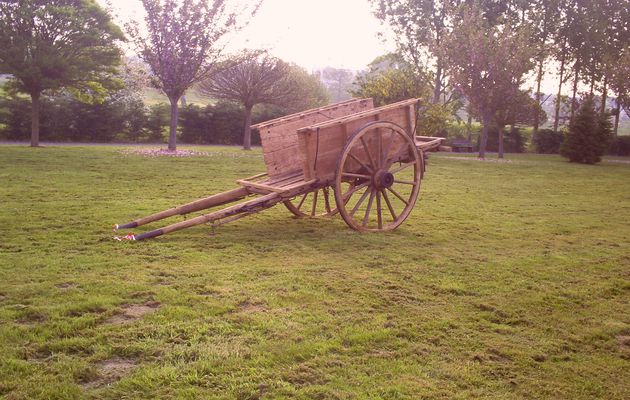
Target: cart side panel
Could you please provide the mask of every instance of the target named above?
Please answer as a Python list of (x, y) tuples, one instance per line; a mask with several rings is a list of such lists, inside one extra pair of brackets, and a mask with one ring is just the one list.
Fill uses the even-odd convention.
[[(333, 181), (336, 172), (337, 162), (347, 142), (352, 136), (356, 132), (368, 123), (376, 121), (389, 121), (401, 126), (409, 135), (415, 127), (415, 114), (414, 105), (384, 110), (375, 115), (371, 115), (345, 121), (341, 123), (315, 130), (303, 131), (299, 134), (301, 153), (305, 155), (303, 164), (304, 168), (305, 179), (319, 179), (323, 181)], [(376, 136), (366, 143), (372, 155), (378, 153), (377, 146), (386, 145), (391, 137), (391, 132), (381, 132), (384, 141), (380, 144), (375, 140)], [(403, 143), (397, 141), (391, 146), (389, 154), (393, 156), (403, 150)], [(368, 156), (364, 153), (355, 154), (363, 163), (368, 164)], [(404, 159), (408, 158), (408, 154), (401, 154), (399, 158)], [(355, 163), (358, 171), (359, 164)], [(352, 161), (347, 165), (353, 165)]]
[(373, 108), (372, 99), (361, 99), (354, 101), (346, 102), (325, 108), (321, 108), (314, 111), (306, 111), (298, 117), (294, 117), (279, 121), (271, 125), (259, 127), (264, 158), (268, 175), (272, 177), (295, 171), (301, 170), (304, 162), (304, 154), (300, 149), (296, 131), (300, 128)]

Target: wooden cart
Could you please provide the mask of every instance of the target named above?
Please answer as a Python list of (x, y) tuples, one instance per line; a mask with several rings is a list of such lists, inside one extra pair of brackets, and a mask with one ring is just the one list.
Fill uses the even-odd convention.
[(114, 229), (133, 228), (176, 215), (183, 215), (243, 200), (237, 204), (144, 233), (126, 235), (126, 239), (137, 240), (151, 238), (200, 224), (210, 223), (214, 226), (224, 224), (282, 203), (295, 215), (301, 217), (333, 216), (338, 213), (351, 228), (361, 231), (381, 231), (395, 229), (407, 218), (416, 202), (425, 168), (425, 152), (439, 148), (442, 138), (415, 136), (418, 99), (412, 99), (377, 108), (373, 107), (372, 99), (353, 99), (347, 101), (279, 118), (252, 126), (260, 132), (266, 172), (237, 181), (237, 188), (119, 225)]

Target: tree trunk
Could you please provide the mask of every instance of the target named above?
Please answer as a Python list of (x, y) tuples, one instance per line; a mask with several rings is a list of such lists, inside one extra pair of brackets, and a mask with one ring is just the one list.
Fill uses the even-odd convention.
[(467, 139), (469, 143), (471, 142), (472, 130), (472, 116), (469, 112), (467, 122)]
[(436, 69), (434, 85), (434, 89), (432, 101), (433, 104), (437, 104), (439, 102), (440, 94), (442, 90), (441, 86), (442, 76), (442, 69), (441, 62), (438, 60)]
[(176, 134), (177, 134), (178, 116), (178, 106), (179, 98), (172, 97), (174, 98), (169, 98), (171, 106), (171, 116), (169, 133), (168, 150), (171, 151), (176, 151), (176, 143), (177, 139)]
[(499, 143), (498, 144), (498, 158), (502, 159), (503, 157), (504, 159), (504, 128), (500, 126), (498, 133), (499, 137), (498, 138)]
[(600, 108), (600, 113), (602, 113), (603, 114), (606, 110), (607, 90), (607, 77), (604, 77), (604, 79), (602, 91), (602, 96)]
[(485, 115), (482, 118), (483, 127), (480, 140), (479, 151), (479, 158), (484, 159), (485, 159), (485, 153), (487, 141), (489, 126), (491, 120), (491, 116)]
[(251, 132), (252, 110), (253, 106), (245, 106), (245, 121), (244, 125), (243, 148), (245, 150), (251, 150)]
[(31, 115), (31, 147), (39, 147), (40, 122), (40, 92), (35, 93), (31, 93), (32, 104)]
[(579, 66), (577, 62), (576, 61), (574, 68), (574, 74), (573, 89), (572, 93), (571, 110), (570, 119), (572, 120), (573, 119), (576, 107), (576, 101), (577, 89), (579, 78)]
[(556, 100), (555, 110), (554, 127), (554, 132), (557, 133), (558, 129), (561, 100), (561, 94), (564, 77), (565, 57), (563, 53), (561, 60), (559, 83), (559, 85)]
[(613, 131), (614, 137), (617, 137), (618, 131), (619, 122), (620, 118), (621, 110), (619, 99), (617, 96), (616, 103), (617, 107), (616, 108), (615, 118), (614, 125), (614, 129)]
[[(543, 57), (539, 62), (537, 77), (536, 104), (540, 105), (541, 94), (540, 89), (541, 91), (541, 83), (543, 75)], [(540, 121), (540, 117), (539, 108), (537, 107), (535, 111), (533, 129), (533, 134), (536, 134), (538, 132)]]

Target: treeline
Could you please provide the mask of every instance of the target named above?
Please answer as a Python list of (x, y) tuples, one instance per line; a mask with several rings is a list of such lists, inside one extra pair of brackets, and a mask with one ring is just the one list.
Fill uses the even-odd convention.
[[(170, 119), (170, 105), (163, 103), (147, 105), (140, 99), (109, 100), (99, 103), (85, 103), (69, 95), (64, 96), (42, 97), (41, 108), (40, 134), (43, 141), (76, 142), (106, 142), (163, 143), (167, 136)], [(206, 106), (190, 104), (180, 109), (178, 120), (178, 136), (183, 142), (193, 144), (212, 144), (241, 145), (243, 138), (243, 123), (245, 112), (241, 106), (230, 102), (219, 102)], [(31, 134), (31, 101), (22, 97), (15, 96), (0, 99), (0, 139), (4, 140), (27, 141)], [(252, 118), (253, 123), (275, 118), (285, 113), (282, 109), (271, 107), (259, 107), (254, 110)], [(257, 134), (251, 138), (254, 145), (261, 143)]]

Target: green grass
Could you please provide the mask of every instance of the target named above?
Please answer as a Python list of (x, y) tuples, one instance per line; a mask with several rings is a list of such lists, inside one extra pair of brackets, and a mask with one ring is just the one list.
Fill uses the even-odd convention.
[[(2, 145), (0, 157), (0, 399), (136, 398), (207, 399), (466, 399), (627, 399), (630, 369), (630, 164), (604, 163), (595, 166), (573, 165), (553, 156), (510, 156), (511, 163), (485, 163), (432, 154), (420, 199), (409, 219), (396, 232), (363, 235), (346, 228), (341, 219), (295, 219), (281, 206), (218, 228), (199, 226), (144, 242), (113, 242), (111, 225), (233, 187), (234, 180), (265, 170), (260, 152), (214, 147), (208, 157), (150, 159), (122, 154), (119, 147), (52, 147), (35, 149)], [(154, 307), (140, 318), (124, 320), (120, 315), (134, 305)]]

